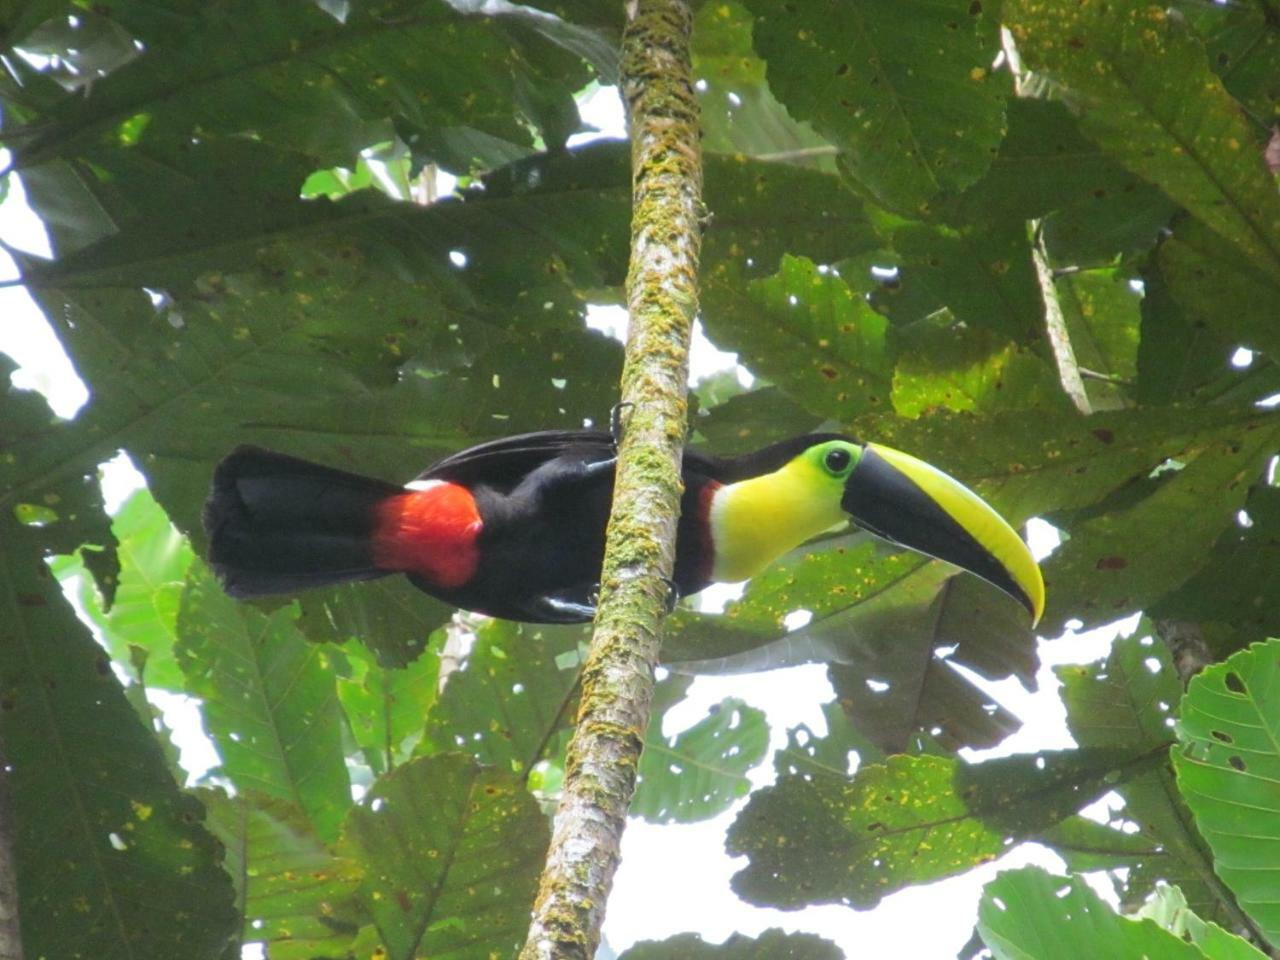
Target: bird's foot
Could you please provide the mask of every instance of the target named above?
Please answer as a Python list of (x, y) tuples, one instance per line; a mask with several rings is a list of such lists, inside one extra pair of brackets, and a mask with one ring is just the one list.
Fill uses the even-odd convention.
[(610, 417), (610, 432), (614, 443), (615, 449), (621, 444), (624, 432), (624, 427), (622, 421), (622, 416), (624, 408), (634, 408), (635, 404), (629, 401), (620, 401), (611, 408)]

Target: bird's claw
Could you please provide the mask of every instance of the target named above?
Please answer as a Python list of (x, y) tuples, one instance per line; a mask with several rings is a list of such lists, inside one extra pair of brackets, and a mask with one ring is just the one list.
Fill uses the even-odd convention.
[(611, 408), (610, 417), (610, 431), (615, 449), (621, 444), (624, 430), (622, 422), (622, 415), (624, 408), (634, 408), (635, 404), (629, 401), (620, 401)]

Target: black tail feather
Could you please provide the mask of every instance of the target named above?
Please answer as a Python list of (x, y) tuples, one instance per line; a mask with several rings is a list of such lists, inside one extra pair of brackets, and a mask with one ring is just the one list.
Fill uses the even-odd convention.
[(210, 542), (209, 561), (230, 595), (241, 598), (275, 594), (386, 575), (373, 564), (372, 538), (379, 502), (405, 491), (400, 486), (313, 463), (257, 447), (240, 446), (216, 467), (212, 490), (204, 508), (203, 523)]

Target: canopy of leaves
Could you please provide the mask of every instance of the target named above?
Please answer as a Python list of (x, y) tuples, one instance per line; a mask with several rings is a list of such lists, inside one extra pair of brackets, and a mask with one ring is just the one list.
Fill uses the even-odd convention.
[[(41, 0), (0, 6), (0, 197), (23, 191), (50, 234), (52, 259), (16, 253), (19, 273), (90, 392), (76, 417), (62, 420), (0, 369), (0, 698), (28, 955), (215, 959), (259, 939), (273, 958), (351, 955), (506, 957), (519, 939), (546, 830), (535, 800), (554, 794), (577, 696), (579, 631), (481, 624), (466, 642), (448, 607), (394, 579), (317, 591), (285, 606), (231, 602), (204, 569), (200, 511), (215, 463), (245, 441), (401, 482), (449, 451), (519, 431), (602, 423), (615, 399), (620, 346), (585, 321), (590, 306), (621, 301), (631, 185), (626, 144), (569, 145), (581, 126), (575, 93), (615, 81), (623, 4), (552, 0), (527, 6), (415, 0), (299, 4)], [(860, 904), (999, 855), (1011, 840), (1038, 837), (1080, 868), (1128, 867), (1121, 902), (1135, 908), (1164, 880), (1178, 884), (1202, 931), (1181, 947), (1165, 931), (1097, 914), (1085, 890), (1024, 874), (988, 897), (982, 927), (993, 950), (1023, 950), (1044, 922), (1066, 931), (1064, 955), (1124, 955), (1128, 944), (1235, 956), (1212, 922), (1259, 937), (1277, 928), (1245, 882), (1228, 820), (1271, 747), (1241, 753), (1247, 716), (1200, 709), (1215, 695), (1235, 710), (1264, 710), (1249, 659), (1205, 676), (1185, 699), (1161, 625), (1200, 636), (1222, 658), (1280, 630), (1278, 547), (1280, 196), (1265, 154), (1280, 92), (1280, 21), (1272, 0), (1233, 3), (919, 0), (746, 0), (699, 5), (693, 46), (706, 145), (702, 321), (711, 340), (747, 367), (698, 384), (691, 440), (728, 454), (811, 429), (838, 429), (914, 453), (968, 483), (1015, 524), (1043, 517), (1062, 535), (1046, 562), (1045, 636), (1146, 611), (1155, 617), (1101, 663), (1059, 669), (1075, 753), (966, 765), (954, 752), (996, 745), (1021, 724), (990, 682), (1035, 683), (1037, 650), (1023, 609), (982, 581), (844, 530), (785, 556), (721, 613), (678, 611), (663, 655), (683, 672), (730, 672), (821, 662), (836, 692), (823, 735), (797, 728), (773, 761), (781, 780), (747, 802), (730, 842), (751, 857), (736, 883), (750, 898), (793, 906), (822, 899)], [(734, 699), (671, 741), (660, 724), (686, 687), (669, 680), (649, 737), (635, 813), (654, 819), (704, 819), (741, 796), (769, 741), (765, 719)], [(196, 800), (184, 790), (152, 701), (161, 690), (190, 696), (221, 758)], [(712, 947), (688, 939), (635, 947), (634, 955), (831, 956), (829, 946), (773, 933)], [(108, 518), (97, 468), (124, 450), (149, 487)], [(1047, 258), (1073, 356), (1052, 346), (1033, 254)], [(1106, 784), (1126, 805), (1105, 825), (1075, 815)], [(1160, 761), (1182, 706), (1179, 779)], [(1068, 401), (1059, 370), (1075, 363), (1089, 411)], [(96, 647), (49, 569), (54, 568), (102, 643)], [(898, 800), (906, 787), (924, 819), (908, 822)], [(911, 858), (904, 838), (924, 836), (931, 853)]]

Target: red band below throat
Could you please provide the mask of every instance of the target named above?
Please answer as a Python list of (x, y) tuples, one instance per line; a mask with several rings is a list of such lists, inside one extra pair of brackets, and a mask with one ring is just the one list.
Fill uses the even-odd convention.
[(475, 574), (479, 558), (477, 539), (483, 525), (474, 497), (464, 486), (439, 481), (423, 490), (409, 492), (391, 497), (378, 505), (373, 542), (374, 562), (379, 569), (418, 574), (435, 585), (449, 589), (463, 585)]

